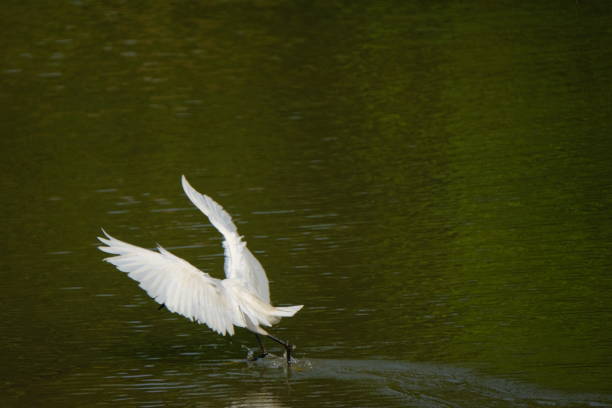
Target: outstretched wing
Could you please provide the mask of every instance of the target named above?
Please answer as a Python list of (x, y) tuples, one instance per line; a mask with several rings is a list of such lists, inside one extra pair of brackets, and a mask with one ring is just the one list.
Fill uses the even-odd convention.
[(157, 303), (164, 304), (171, 311), (182, 315), (192, 320), (205, 324), (213, 330), (223, 335), (227, 333), (234, 335), (234, 320), (232, 302), (229, 298), (220, 280), (211, 277), (184, 260), (176, 256), (159, 246), (157, 252), (126, 243), (114, 238), (104, 231), (106, 238), (97, 237), (105, 246), (99, 246), (100, 250), (115, 255), (104, 260), (116, 266), (119, 270), (127, 273), (129, 277), (139, 282), (139, 286), (145, 290)]
[(194, 205), (202, 211), (209, 219), (212, 224), (221, 232), (225, 239), (223, 245), (225, 249), (225, 271), (226, 277), (240, 280), (250, 289), (257, 293), (260, 298), (270, 304), (269, 285), (267, 277), (263, 268), (259, 262), (246, 246), (246, 244), (238, 234), (237, 229), (230, 216), (219, 204), (209, 197), (196, 191), (188, 182), (184, 176), (182, 176), (182, 184), (185, 192)]

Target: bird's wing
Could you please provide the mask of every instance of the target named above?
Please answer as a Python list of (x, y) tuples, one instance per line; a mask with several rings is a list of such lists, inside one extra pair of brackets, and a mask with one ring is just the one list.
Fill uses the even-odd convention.
[(114, 238), (103, 231), (106, 237), (97, 237), (106, 246), (99, 246), (100, 250), (115, 255), (104, 260), (116, 266), (119, 270), (127, 273), (129, 277), (137, 281), (142, 288), (157, 302), (166, 306), (171, 312), (175, 312), (200, 323), (204, 323), (213, 330), (223, 335), (227, 333), (233, 335), (235, 317), (233, 313), (233, 303), (226, 292), (220, 280), (211, 277), (184, 260), (159, 247), (157, 252), (126, 243)]
[(225, 249), (225, 273), (227, 278), (232, 278), (240, 280), (249, 288), (256, 292), (261, 299), (270, 304), (269, 285), (267, 277), (263, 268), (259, 262), (246, 246), (246, 244), (238, 234), (237, 229), (230, 215), (217, 203), (211, 198), (196, 191), (188, 182), (184, 176), (182, 176), (182, 185), (186, 194), (195, 206), (201, 210), (209, 219), (212, 224), (221, 232), (225, 239), (223, 244)]

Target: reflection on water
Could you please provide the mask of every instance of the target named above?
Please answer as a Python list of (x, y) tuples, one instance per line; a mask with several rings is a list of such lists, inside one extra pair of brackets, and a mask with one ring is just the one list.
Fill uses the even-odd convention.
[[(3, 225), (0, 289), (4, 295), (0, 315), (3, 337), (0, 376), (2, 406), (317, 406), (609, 406), (612, 380), (612, 275), (612, 187), (610, 99), (612, 80), (608, 2), (435, 2), (380, 0), (375, 2), (266, 0), (179, 2), (153, 0), (149, 3), (72, 1), (36, 4), (8, 1), (3, 7), (3, 51), (0, 56), (0, 160)], [(300, 314), (275, 326), (275, 335), (298, 345), (296, 357), (313, 365), (287, 374), (284, 369), (246, 364), (242, 346), (255, 346), (252, 334), (241, 331), (229, 339), (158, 308), (132, 281), (102, 263), (95, 239), (103, 225), (135, 244), (151, 248), (158, 242), (217, 278), (223, 274), (221, 237), (185, 198), (177, 182), (183, 173), (226, 206), (269, 275), (274, 304), (306, 304)]]
[(261, 392), (259, 393), (253, 393), (245, 396), (243, 400), (232, 401), (228, 406), (234, 408), (280, 408), (289, 406), (282, 403), (276, 398), (272, 395), (268, 393)]
[[(68, 403), (76, 398), (87, 402), (102, 401), (109, 405), (158, 407), (191, 405), (201, 407), (231, 406), (238, 407), (337, 406), (373, 406), (449, 407), (464, 406), (529, 407), (555, 406), (572, 407), (592, 406), (597, 407), (612, 406), (612, 394), (574, 394), (548, 390), (498, 378), (481, 376), (467, 369), (442, 365), (374, 360), (340, 360), (304, 359), (290, 369), (272, 364), (255, 364), (241, 360), (234, 360), (199, 362), (186, 366), (176, 361), (167, 360), (160, 364), (150, 360), (141, 365), (124, 363), (117, 367), (105, 366), (79, 371), (62, 379), (62, 387), (48, 395), (50, 404)], [(75, 386), (67, 395), (59, 392), (67, 385)], [(21, 401), (34, 401), (33, 396), (24, 396)], [(84, 388), (77, 385), (85, 383), (90, 384)], [(328, 383), (333, 386), (322, 386)]]

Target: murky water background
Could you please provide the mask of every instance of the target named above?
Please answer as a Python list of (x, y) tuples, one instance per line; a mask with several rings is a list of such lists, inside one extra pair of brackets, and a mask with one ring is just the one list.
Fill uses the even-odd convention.
[[(0, 324), (2, 328), (1, 406), (381, 407), (463, 407), (612, 406), (612, 155), (612, 7), (605, 1), (516, 2), (324, 1), (202, 1), (98, 2), (81, 0), (53, 2), (5, 2), (0, 13), (2, 31), (0, 60), (2, 233)], [(307, 305), (295, 318), (283, 320), (274, 333), (297, 344), (296, 357), (302, 361), (290, 371), (270, 365), (246, 363), (247, 347), (255, 347), (254, 336), (244, 330), (225, 338), (158, 308), (130, 279), (103, 262), (95, 240), (102, 226), (119, 238), (149, 248), (159, 243), (215, 276), (222, 277), (221, 237), (183, 195), (178, 179), (184, 172), (196, 188), (222, 202), (267, 270), (274, 303)]]

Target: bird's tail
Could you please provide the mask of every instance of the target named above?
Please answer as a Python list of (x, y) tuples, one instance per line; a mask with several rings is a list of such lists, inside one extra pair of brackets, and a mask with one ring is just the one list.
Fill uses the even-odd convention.
[(297, 306), (275, 307), (273, 312), (271, 313), (273, 316), (290, 317), (294, 315), (300, 310), (302, 309), (303, 305), (299, 305)]

